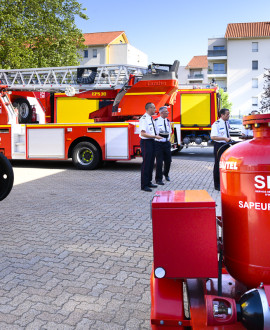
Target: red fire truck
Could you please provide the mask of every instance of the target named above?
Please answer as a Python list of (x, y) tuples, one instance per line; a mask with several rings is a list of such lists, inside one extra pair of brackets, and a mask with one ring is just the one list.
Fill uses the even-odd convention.
[[(138, 124), (138, 117), (143, 113), (146, 102), (153, 102), (158, 107), (173, 104), (176, 97), (178, 87), (177, 74), (179, 62), (175, 61), (173, 65), (168, 66), (168, 70), (159, 69), (149, 70), (143, 68), (127, 66), (101, 66), (88, 68), (82, 67), (75, 67), (15, 70), (0, 70), (1, 91), (0, 134), (0, 150), (8, 159), (65, 159), (72, 158), (74, 165), (80, 169), (95, 169), (101, 161), (112, 160), (128, 160), (140, 154)], [(10, 100), (16, 106), (15, 110)]]
[[(91, 67), (75, 67), (5, 70), (0, 70), (0, 80), (8, 94), (13, 106), (18, 110), (18, 114), (12, 115), (13, 110), (1, 113), (0, 120), (1, 125), (11, 124), (13, 128), (3, 128), (0, 134), (4, 134), (1, 139), (0, 150), (12, 159), (66, 159), (72, 157), (74, 164), (80, 169), (94, 169), (103, 160), (128, 160), (140, 154), (138, 131), (138, 119), (145, 112), (144, 107), (147, 102), (153, 102), (157, 108), (164, 105), (170, 107), (170, 119), (174, 128), (172, 138), (172, 150), (180, 150), (191, 143), (199, 144), (210, 141), (211, 124), (216, 120), (219, 107), (219, 100), (216, 88), (194, 89), (177, 89), (177, 71), (179, 62), (175, 61), (174, 65), (161, 65), (155, 64), (149, 69), (133, 66), (114, 65)], [(12, 120), (12, 116), (17, 118)]]

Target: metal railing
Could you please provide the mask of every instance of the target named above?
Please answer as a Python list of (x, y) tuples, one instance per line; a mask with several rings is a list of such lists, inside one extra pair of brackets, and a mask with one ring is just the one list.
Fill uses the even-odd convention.
[(208, 75), (211, 74), (209, 75), (214, 74), (227, 74), (227, 72), (225, 70), (219, 71), (208, 70)]
[(188, 79), (203, 79), (204, 77), (204, 75), (202, 74), (190, 74), (189, 76), (188, 74)]
[(208, 57), (224, 56), (227, 56), (227, 50), (208, 50)]

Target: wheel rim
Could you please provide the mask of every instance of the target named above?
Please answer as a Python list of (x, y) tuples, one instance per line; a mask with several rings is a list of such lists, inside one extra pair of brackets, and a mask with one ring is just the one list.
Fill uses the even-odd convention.
[(88, 165), (92, 163), (94, 159), (94, 155), (91, 149), (87, 148), (80, 149), (77, 155), (78, 162), (82, 165)]
[(26, 103), (22, 103), (20, 106), (20, 116), (25, 119), (28, 117), (29, 113), (29, 109), (27, 104)]

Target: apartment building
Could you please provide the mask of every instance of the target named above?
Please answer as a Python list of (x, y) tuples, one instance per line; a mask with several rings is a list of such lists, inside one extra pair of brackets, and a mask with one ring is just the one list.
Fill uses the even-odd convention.
[(130, 44), (126, 35), (124, 31), (112, 31), (110, 32), (88, 33), (84, 33), (85, 43), (85, 48), (80, 54), (82, 58), (80, 62), (81, 65), (89, 65), (112, 64), (122, 64), (144, 66), (146, 67), (148, 63), (148, 56), (144, 53), (131, 45)]
[(179, 85), (187, 85), (200, 86), (208, 84), (207, 68), (208, 68), (207, 56), (205, 55), (201, 55), (199, 56), (193, 56), (193, 57), (186, 66), (180, 66), (179, 68), (178, 75)]
[(232, 104), (232, 114), (241, 116), (247, 114), (253, 110), (259, 110), (261, 98), (263, 91), (264, 80), (263, 76), (266, 68), (270, 68), (270, 22), (256, 22), (252, 23), (232, 23), (228, 24), (224, 38), (208, 38), (208, 82), (214, 81), (229, 94), (229, 99)]
[(208, 53), (207, 57), (208, 63), (208, 82), (214, 82), (221, 88), (226, 92), (227, 90), (227, 40), (224, 38), (208, 38)]

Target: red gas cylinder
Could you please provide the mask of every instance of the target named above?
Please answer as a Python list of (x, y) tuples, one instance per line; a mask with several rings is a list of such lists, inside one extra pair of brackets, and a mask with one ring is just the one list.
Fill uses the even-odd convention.
[(236, 279), (243, 283), (248, 287), (257, 287), (262, 282), (265, 284), (270, 284), (270, 114), (263, 114), (244, 117), (243, 124), (253, 129), (254, 135), (254, 139), (236, 144), (225, 151), (222, 156), (220, 162), (221, 188), (222, 215), (223, 223), (224, 259), (225, 265), (229, 273)]

